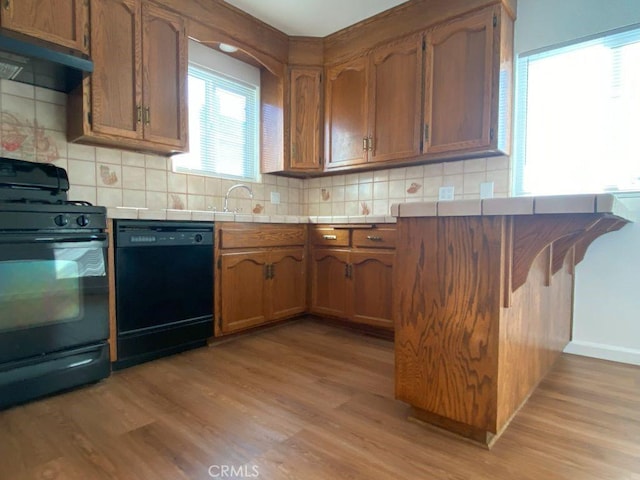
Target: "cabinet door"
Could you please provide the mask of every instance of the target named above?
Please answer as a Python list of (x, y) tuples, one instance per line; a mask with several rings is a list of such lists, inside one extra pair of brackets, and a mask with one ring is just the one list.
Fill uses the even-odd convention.
[(312, 256), (311, 275), (311, 312), (322, 315), (326, 315), (343, 318), (347, 316), (349, 298), (348, 285), (348, 264), (349, 254), (348, 250), (320, 249), (314, 249)]
[(94, 63), (94, 72), (91, 77), (91, 98), (92, 128), (94, 132), (120, 138), (138, 139), (142, 138), (141, 112), (142, 107), (141, 82), (140, 31), (140, 0), (101, 0), (92, 2), (91, 13), (91, 52)]
[(421, 155), (422, 107), (422, 66), (423, 62), (422, 35), (415, 35), (405, 39), (376, 49), (371, 56), (371, 72), (370, 89), (371, 95), (370, 126), (369, 162), (404, 159)]
[(290, 170), (317, 171), (321, 168), (321, 84), (322, 69), (310, 67), (293, 67), (290, 72), (290, 134), (291, 138), (290, 163)]
[(351, 267), (350, 278), (352, 285), (352, 294), (351, 311), (349, 317), (353, 321), (379, 327), (393, 329), (392, 308), (392, 280), (394, 252), (351, 252)]
[(265, 303), (266, 293), (267, 253), (259, 251), (246, 251), (237, 253), (224, 253), (220, 255), (221, 261), (220, 277), (221, 307), (221, 331), (226, 334), (241, 330), (267, 322)]
[(270, 267), (268, 304), (269, 320), (275, 320), (306, 312), (306, 267), (305, 248), (301, 248), (279, 249), (270, 252)]
[(184, 22), (180, 16), (145, 2), (142, 8), (143, 87), (143, 102), (144, 138), (150, 141), (174, 146), (181, 151), (187, 144), (186, 88), (187, 68), (187, 46)]
[(329, 169), (367, 163), (367, 154), (364, 143), (368, 133), (368, 110), (369, 106), (368, 91), (368, 57), (361, 57), (353, 61), (332, 67), (327, 69), (326, 80), (325, 121), (325, 169)]
[(3, 7), (0, 13), (1, 27), (8, 29), (62, 46), (88, 53), (88, 43), (87, 18), (88, 4), (83, 0), (2, 0)]
[(487, 9), (475, 15), (451, 22), (435, 28), (427, 36), (427, 43), (425, 99), (425, 149), (426, 153), (452, 152), (489, 146), (491, 142), (491, 117), (494, 39), (494, 9)]

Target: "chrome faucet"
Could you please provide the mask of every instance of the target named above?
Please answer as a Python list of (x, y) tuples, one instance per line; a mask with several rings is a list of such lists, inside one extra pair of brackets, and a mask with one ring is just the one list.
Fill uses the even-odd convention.
[(229, 196), (232, 191), (237, 188), (243, 188), (247, 190), (251, 199), (253, 199), (253, 194), (252, 190), (248, 185), (244, 184), (236, 184), (232, 186), (231, 186), (227, 192), (225, 196), (223, 210), (223, 212), (229, 212), (228, 207), (228, 202)]

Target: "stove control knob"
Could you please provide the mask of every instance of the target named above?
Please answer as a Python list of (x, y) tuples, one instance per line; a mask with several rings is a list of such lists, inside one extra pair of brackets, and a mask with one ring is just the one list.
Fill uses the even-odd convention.
[(76, 220), (77, 224), (81, 227), (85, 227), (89, 225), (90, 221), (90, 219), (85, 215), (80, 215)]
[(203, 240), (203, 236), (200, 234), (196, 234), (194, 238), (196, 243), (201, 243)]
[(61, 215), (57, 215), (54, 219), (54, 222), (57, 226), (62, 227), (66, 226), (69, 222), (69, 220), (68, 216), (60, 214)]

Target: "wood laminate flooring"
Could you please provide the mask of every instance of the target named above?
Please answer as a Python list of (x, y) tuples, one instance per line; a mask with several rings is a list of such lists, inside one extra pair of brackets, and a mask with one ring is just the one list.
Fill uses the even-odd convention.
[(491, 451), (407, 420), (408, 406), (393, 399), (393, 343), (307, 319), (124, 370), (95, 385), (0, 412), (0, 480), (47, 479), (75, 480), (112, 479), (140, 480), (234, 478), (317, 480), (436, 479), (527, 479), (616, 480), (640, 479), (640, 368), (564, 354)]

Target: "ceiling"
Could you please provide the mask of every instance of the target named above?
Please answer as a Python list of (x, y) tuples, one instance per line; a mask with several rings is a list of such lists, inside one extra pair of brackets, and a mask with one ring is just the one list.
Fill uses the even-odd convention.
[(285, 33), (294, 36), (302, 36), (323, 37), (402, 3), (407, 0), (266, 0), (224, 0), (228, 3), (246, 12)]

